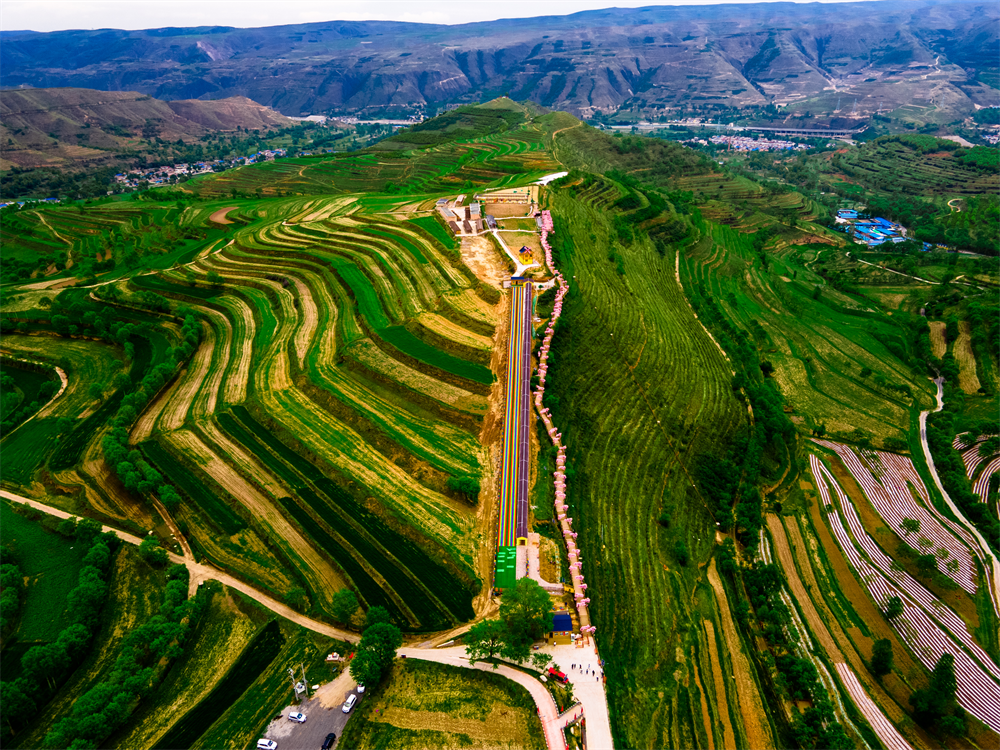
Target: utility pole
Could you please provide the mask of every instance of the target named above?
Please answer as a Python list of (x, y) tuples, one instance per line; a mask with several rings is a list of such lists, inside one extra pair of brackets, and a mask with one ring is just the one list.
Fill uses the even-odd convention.
[(304, 668), (304, 664), (300, 662), (300, 667), (302, 674), (302, 681), (305, 689), (307, 700), (310, 696), (310, 691), (309, 684), (307, 680), (306, 675)]
[(293, 695), (297, 700), (298, 696), (297, 692), (295, 688), (296, 681), (294, 668), (288, 668), (288, 673), (291, 680), (291, 684), (293, 692)]

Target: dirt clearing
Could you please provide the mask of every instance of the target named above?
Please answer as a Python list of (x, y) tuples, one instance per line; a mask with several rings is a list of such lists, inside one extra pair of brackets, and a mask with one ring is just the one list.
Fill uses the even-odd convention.
[(506, 263), (501, 263), (497, 255), (497, 250), (491, 241), (484, 236), (476, 237), (462, 237), (461, 242), (461, 256), (463, 261), (475, 274), (479, 279), (495, 287), (500, 287), (507, 275), (506, 270)]
[(229, 207), (221, 208), (216, 211), (209, 217), (209, 221), (219, 224), (224, 225), (232, 224), (233, 222), (226, 218), (228, 213), (236, 209), (238, 206), (231, 206)]
[(930, 340), (934, 357), (939, 359), (947, 352), (947, 343), (945, 335), (946, 324), (941, 321), (932, 321), (928, 323), (930, 330)]
[(977, 393), (981, 385), (977, 372), (976, 360), (971, 345), (971, 324), (967, 321), (961, 321), (959, 325), (959, 334), (954, 345), (953, 352), (960, 366), (959, 377), (959, 385), (966, 394), (973, 394)]

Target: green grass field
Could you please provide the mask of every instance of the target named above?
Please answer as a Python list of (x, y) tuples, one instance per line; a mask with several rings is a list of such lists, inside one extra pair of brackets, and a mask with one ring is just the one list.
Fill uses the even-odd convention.
[(545, 748), (545, 743), (533, 700), (524, 688), (498, 675), (428, 662), (411, 659), (396, 662), (388, 676), (356, 710), (357, 714), (347, 726), (340, 742), (351, 747), (431, 748), (442, 750), (453, 748)]
[[(67, 595), (77, 584), (77, 574), (86, 549), (81, 545), (43, 528), (38, 522), (31, 521), (15, 512), (4, 502), (0, 507), (0, 542), (11, 549), (24, 576), (27, 580), (21, 612), (17, 628), (12, 635), (20, 644), (53, 641), (70, 620), (67, 608)], [(9, 678), (5, 669), (5, 680)]]

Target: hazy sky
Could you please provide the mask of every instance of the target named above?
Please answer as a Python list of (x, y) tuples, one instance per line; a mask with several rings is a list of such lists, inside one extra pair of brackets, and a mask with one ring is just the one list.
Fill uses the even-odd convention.
[(134, 29), (212, 25), (253, 27), (337, 20), (390, 20), (450, 24), (518, 17), (570, 14), (577, 11), (613, 7), (641, 7), (658, 4), (669, 5), (715, 4), (719, 0), (692, 0), (685, 2), (656, 3), (649, 0), (507, 0), (503, 4), (478, 2), (438, 0), (431, 2), (417, 2), (411, 0), (176, 0), (0, 0), (0, 29), (43, 31), (104, 28)]

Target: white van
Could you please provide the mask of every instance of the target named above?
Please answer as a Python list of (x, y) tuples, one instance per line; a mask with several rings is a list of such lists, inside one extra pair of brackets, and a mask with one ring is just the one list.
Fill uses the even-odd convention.
[(342, 708), (343, 713), (348, 713), (351, 711), (358, 699), (357, 695), (352, 693), (347, 699)]

